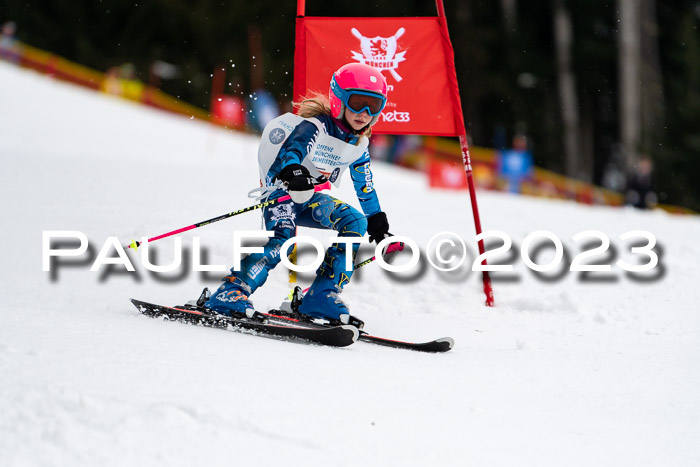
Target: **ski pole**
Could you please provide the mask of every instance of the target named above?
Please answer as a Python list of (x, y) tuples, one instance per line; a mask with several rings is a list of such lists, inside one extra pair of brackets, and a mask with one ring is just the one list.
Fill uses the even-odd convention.
[[(386, 259), (390, 258), (394, 253), (398, 252), (403, 251), (404, 247), (405, 246), (403, 242), (396, 242), (390, 244), (386, 247), (386, 251), (383, 253), (383, 257)], [(360, 268), (369, 264), (377, 259), (375, 255), (359, 263), (354, 265), (354, 269)]]
[[(238, 215), (255, 210), (271, 206), (290, 199), (290, 195), (285, 195), (278, 198), (247, 207), (230, 213), (225, 214), (175, 230), (148, 239), (147, 242), (151, 242), (174, 235), (194, 229)], [(314, 191), (319, 191), (330, 188), (330, 181), (314, 186)], [(127, 247), (135, 250), (143, 243), (133, 240), (131, 244)]]

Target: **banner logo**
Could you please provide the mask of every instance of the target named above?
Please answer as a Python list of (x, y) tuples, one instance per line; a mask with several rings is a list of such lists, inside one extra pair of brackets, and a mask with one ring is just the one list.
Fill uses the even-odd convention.
[(402, 78), (396, 71), (399, 63), (406, 60), (404, 56), (406, 52), (396, 53), (399, 38), (404, 34), (405, 30), (402, 26), (393, 36), (387, 37), (375, 36), (377, 37), (365, 37), (355, 28), (351, 29), (352, 34), (360, 40), (361, 54), (352, 50), (352, 58), (361, 63), (369, 65), (380, 70), (388, 70), (397, 82), (401, 82)]

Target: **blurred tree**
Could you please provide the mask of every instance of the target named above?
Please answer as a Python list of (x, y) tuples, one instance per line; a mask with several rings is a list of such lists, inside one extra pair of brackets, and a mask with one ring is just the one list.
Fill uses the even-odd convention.
[(583, 154), (580, 150), (580, 137), (578, 96), (572, 56), (573, 46), (573, 30), (571, 16), (566, 0), (553, 0), (554, 14), (554, 34), (561, 115), (563, 126), (565, 173), (570, 177), (590, 180), (590, 173), (586, 176), (582, 169), (585, 165), (582, 160)]
[(619, 60), (620, 137), (626, 171), (632, 171), (639, 159), (641, 139), (641, 99), (642, 95), (641, 70), (641, 20), (639, 2), (631, 2), (627, 0), (617, 0), (620, 27), (618, 52)]
[(663, 72), (663, 83), (666, 100), (665, 113), (665, 135), (650, 152), (654, 156), (657, 188), (661, 202), (677, 203), (700, 211), (700, 186), (695, 179), (700, 170), (700, 130), (698, 126), (700, 119), (700, 2), (692, 0), (677, 1), (659, 0), (657, 4), (659, 30), (661, 65)]
[(663, 88), (663, 74), (661, 65), (658, 18), (656, 8), (656, 0), (642, 0), (640, 15), (641, 51), (641, 68), (640, 72), (643, 84), (641, 101), (642, 115), (642, 149), (646, 152), (652, 150), (664, 136), (664, 126), (665, 94)]

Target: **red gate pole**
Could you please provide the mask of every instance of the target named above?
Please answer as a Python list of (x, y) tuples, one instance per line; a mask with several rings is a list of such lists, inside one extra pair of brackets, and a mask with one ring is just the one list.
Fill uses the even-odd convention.
[[(462, 156), (467, 178), (476, 233), (477, 235), (482, 233), (482, 230), (472, 172), (472, 168), (466, 133), (466, 129), (463, 116), (454, 60), (454, 54), (448, 31), (445, 12), (442, 0), (436, 0), (436, 4), (438, 12), (438, 19), (443, 38), (443, 46), (449, 75), (448, 81), (452, 98), (453, 110), (455, 121), (455, 128), (459, 133), (459, 139), (461, 147)], [(486, 296), (486, 306), (494, 306), (494, 298), (491, 280), (488, 271), (482, 271), (483, 277), (483, 289)], [(478, 249), (480, 254), (484, 254), (485, 249), (483, 240), (478, 240)], [(481, 264), (486, 266), (486, 260), (484, 259)]]
[[(293, 102), (300, 102), (302, 97), (306, 91), (306, 38), (303, 20), (305, 15), (305, 0), (297, 0), (297, 14), (295, 30), (295, 52), (294, 63)], [(295, 243), (289, 257), (292, 264), (297, 264), (298, 254), (297, 244)], [(295, 284), (297, 281), (297, 275), (296, 271), (290, 269), (288, 273), (288, 280), (289, 284)], [(303, 70), (303, 73), (296, 73), (298, 67)], [(294, 235), (296, 236), (299, 228), (295, 227)]]

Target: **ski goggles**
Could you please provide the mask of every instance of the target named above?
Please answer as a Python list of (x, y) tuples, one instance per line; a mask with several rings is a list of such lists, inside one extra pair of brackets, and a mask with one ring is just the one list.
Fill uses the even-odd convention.
[(347, 90), (341, 88), (336, 82), (334, 77), (332, 81), (333, 92), (341, 99), (346, 108), (355, 113), (361, 113), (365, 111), (372, 117), (379, 115), (386, 104), (386, 97), (378, 93), (368, 91), (351, 89)]
[(355, 113), (361, 113), (365, 111), (372, 117), (377, 116), (383, 109), (386, 103), (386, 98), (375, 93), (360, 91), (349, 91), (347, 98), (344, 102), (348, 109)]

